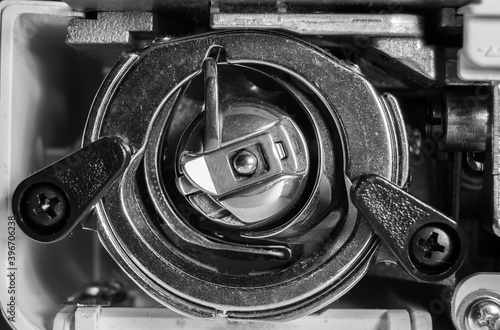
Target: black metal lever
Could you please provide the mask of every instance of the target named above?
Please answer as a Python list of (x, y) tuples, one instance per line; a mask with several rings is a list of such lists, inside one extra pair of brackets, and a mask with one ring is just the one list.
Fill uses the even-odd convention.
[(461, 266), (465, 256), (465, 236), (461, 228), (452, 220), (409, 194), (397, 186), (377, 175), (362, 176), (356, 181), (351, 190), (351, 195), (356, 206), (368, 221), (375, 232), (386, 245), (410, 275), (419, 280), (429, 282), (438, 281), (450, 276)]
[(66, 157), (32, 175), (20, 183), (14, 193), (12, 203), (13, 213), (20, 228), (29, 236), (37, 241), (47, 243), (57, 241), (68, 235), (89, 213), (94, 205), (101, 199), (112, 184), (123, 172), (130, 162), (130, 151), (120, 138), (114, 137), (103, 137)]

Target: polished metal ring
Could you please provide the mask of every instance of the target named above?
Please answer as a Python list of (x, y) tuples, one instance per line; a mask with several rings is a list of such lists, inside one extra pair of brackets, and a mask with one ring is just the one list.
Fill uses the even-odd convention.
[[(271, 257), (289, 259), (293, 251), (262, 243), (253, 247), (226, 244), (202, 235), (183, 219), (185, 215), (172, 200), (163, 184), (159, 164), (163, 161), (160, 152), (166, 125), (182, 92), (198, 74), (209, 49), (215, 46), (224, 48), (227, 65), (255, 68), (263, 72), (281, 72), (291, 78), (287, 82), (274, 78), (304, 103), (300, 89), (308, 90), (316, 102), (309, 114), (321, 152), (318, 172), (333, 173), (336, 166), (342, 173), (326, 174), (340, 176), (341, 190), (349, 191), (351, 181), (364, 174), (378, 174), (401, 186), (407, 182), (408, 162), (406, 137), (400, 112), (394, 98), (379, 95), (372, 85), (356, 70), (323, 50), (303, 41), (279, 34), (253, 31), (230, 31), (154, 43), (140, 53), (127, 55), (113, 68), (97, 95), (86, 128), (84, 143), (89, 143), (103, 136), (118, 136), (128, 143), (133, 154), (130, 166), (97, 206), (99, 236), (103, 245), (129, 276), (143, 289), (160, 302), (185, 315), (207, 318), (218, 316), (242, 319), (291, 319), (319, 309), (338, 298), (360, 280), (370, 266), (379, 242), (367, 223), (359, 215), (345, 192), (346, 211), (329, 237), (308, 257), (288, 263), (278, 271), (244, 275), (220, 272), (199, 260), (196, 253), (185, 253), (193, 246), (203, 247), (215, 253), (237, 252), (243, 255), (258, 253)], [(257, 236), (261, 241), (287, 231), (284, 241), (307, 227), (307, 216), (303, 222), (285, 224), (278, 230), (260, 231)], [(318, 200), (310, 196), (305, 204)], [(333, 150), (336, 164), (329, 158)], [(338, 146), (329, 145), (337, 138)], [(253, 232), (247, 231), (246, 236), (251, 237)], [(300, 88), (291, 85), (294, 80)]]

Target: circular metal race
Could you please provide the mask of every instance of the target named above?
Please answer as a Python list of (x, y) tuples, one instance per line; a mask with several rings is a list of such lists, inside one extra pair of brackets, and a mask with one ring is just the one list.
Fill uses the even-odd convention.
[(377, 174), (401, 186), (406, 182), (408, 171), (406, 138), (400, 112), (393, 98), (381, 96), (357, 70), (313, 45), (281, 34), (251, 31), (230, 31), (154, 43), (140, 53), (127, 55), (111, 71), (96, 98), (87, 125), (84, 144), (105, 136), (118, 136), (128, 143), (133, 154), (129, 167), (97, 206), (99, 236), (103, 245), (131, 278), (160, 303), (189, 316), (209, 318), (220, 316), (236, 319), (282, 320), (295, 318), (319, 309), (337, 299), (359, 281), (373, 260), (379, 242), (367, 223), (359, 216), (348, 195), (352, 180), (364, 174)]

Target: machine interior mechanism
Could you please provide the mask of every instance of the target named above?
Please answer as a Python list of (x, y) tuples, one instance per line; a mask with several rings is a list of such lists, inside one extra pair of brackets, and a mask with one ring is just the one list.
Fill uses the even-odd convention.
[(0, 4), (0, 106), (4, 173), (2, 184), (6, 230), (0, 241), (7, 280), (0, 294), (5, 321), (17, 329), (246, 329), (419, 329), (500, 330), (500, 142), (499, 138), (500, 4), (495, 0), (449, 0), (235, 1), (104, 1), (68, 0), (64, 2), (38, 1), (5, 1)]

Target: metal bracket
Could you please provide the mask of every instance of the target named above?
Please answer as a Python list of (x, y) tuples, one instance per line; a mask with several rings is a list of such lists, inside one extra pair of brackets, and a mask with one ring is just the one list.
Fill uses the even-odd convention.
[(348, 35), (406, 37), (421, 37), (424, 33), (423, 18), (418, 16), (403, 14), (347, 14), (325, 13), (261, 13), (255, 12), (249, 13), (221, 12), (217, 6), (212, 5), (210, 19), (212, 29), (234, 29), (249, 28), (272, 29), (284, 30), (303, 35), (327, 35), (331, 36)]
[(96, 19), (88, 19), (76, 18), (71, 20), (68, 25), (67, 44), (79, 51), (108, 51), (112, 49), (126, 50), (134, 47), (137, 37), (154, 40), (157, 36), (164, 35), (167, 30), (167, 21), (160, 16), (149, 12), (99, 12)]

